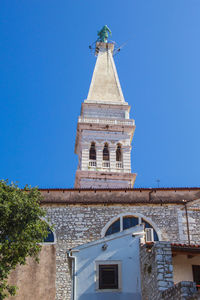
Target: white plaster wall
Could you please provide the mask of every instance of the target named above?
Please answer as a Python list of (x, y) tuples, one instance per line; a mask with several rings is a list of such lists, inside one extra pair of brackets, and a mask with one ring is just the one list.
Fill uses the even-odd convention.
[(196, 255), (192, 258), (188, 258), (188, 256), (186, 255), (177, 255), (173, 257), (173, 266), (174, 282), (175, 284), (181, 281), (193, 281), (192, 265), (200, 265), (200, 255)]
[[(112, 237), (108, 237), (97, 241), (91, 246), (86, 244), (82, 246), (78, 247), (79, 251), (74, 253), (75, 259), (75, 300), (141, 300), (140, 268), (139, 251), (139, 236), (135, 237), (131, 236), (134, 229), (130, 230), (128, 235), (124, 235), (124, 233), (113, 234)], [(121, 291), (97, 291), (96, 280), (96, 262), (101, 261), (109, 261), (108, 260), (121, 261)], [(102, 247), (106, 243), (108, 248), (103, 252)]]

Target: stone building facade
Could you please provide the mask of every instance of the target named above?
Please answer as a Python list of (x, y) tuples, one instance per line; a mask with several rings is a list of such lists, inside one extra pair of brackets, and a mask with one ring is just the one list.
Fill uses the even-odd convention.
[[(170, 243), (167, 248), (169, 252), (171, 243), (186, 244), (200, 244), (200, 236), (199, 232), (200, 220), (200, 209), (199, 202), (200, 188), (195, 188), (163, 189), (159, 189), (111, 189), (107, 190), (103, 189), (94, 190), (76, 189), (53, 189), (41, 190), (44, 198), (41, 204), (46, 211), (50, 223), (54, 225), (55, 241), (54, 245), (44, 245), (46, 253), (55, 253), (49, 256), (49, 261), (52, 268), (46, 269), (46, 261), (43, 256), (39, 265), (34, 265), (33, 271), (41, 274), (40, 282), (35, 281), (36, 286), (41, 286), (41, 281), (45, 283), (44, 290), (49, 290), (49, 284), (51, 284), (51, 293), (47, 293), (43, 299), (54, 299), (54, 293), (56, 300), (71, 299), (71, 294), (72, 284), (67, 253), (70, 249), (86, 243), (97, 240), (103, 237), (110, 225), (123, 216), (137, 216), (148, 222), (153, 226), (157, 233), (160, 241), (164, 241)], [(25, 290), (31, 285), (25, 283), (33, 277), (24, 275), (30, 272), (30, 268), (23, 267), (15, 272), (13, 279), (19, 286), (23, 285), (14, 299), (26, 299), (28, 294), (30, 300), (35, 299), (38, 292), (38, 288), (34, 290), (33, 296), (29, 295), (30, 290)], [(141, 298), (145, 300), (157, 300), (149, 294), (149, 298)], [(147, 259), (144, 255), (142, 262), (144, 269)], [(174, 273), (169, 276), (170, 282), (174, 282)], [(188, 273), (186, 272), (184, 281), (188, 280)], [(194, 263), (200, 265), (200, 260), (197, 255), (198, 262)], [(21, 279), (21, 274), (23, 268), (23, 282)], [(43, 268), (42, 272), (37, 271), (38, 268)], [(176, 284), (180, 280), (176, 275)], [(56, 279), (52, 287), (52, 278)], [(167, 291), (168, 285), (163, 288)], [(170, 270), (174, 268), (170, 257), (172, 266)], [(148, 258), (149, 263), (152, 260)], [(145, 293), (150, 292), (150, 289)]]
[[(10, 280), (19, 286), (18, 295), (12, 299), (20, 300), (24, 299), (35, 300), (64, 300), (77, 299), (71, 294), (74, 287), (74, 281), (69, 256), (70, 250), (87, 243), (100, 240), (109, 234), (113, 234), (124, 231), (137, 225), (144, 226), (144, 230), (149, 229), (153, 234), (151, 243), (149, 245), (146, 240), (147, 231), (142, 232), (141, 244), (138, 259), (140, 263), (141, 299), (146, 300), (171, 299), (198, 299), (192, 273), (193, 265), (200, 266), (200, 231), (200, 188), (176, 188), (136, 189), (132, 188), (137, 174), (131, 173), (131, 164), (130, 157), (132, 140), (135, 128), (135, 122), (129, 118), (130, 107), (124, 99), (113, 59), (113, 53), (114, 45), (109, 43), (97, 43), (98, 56), (88, 96), (82, 105), (81, 114), (78, 120), (75, 151), (79, 158), (79, 164), (77, 169), (74, 189), (40, 189), (43, 196), (41, 206), (47, 211), (47, 219), (54, 227), (54, 242), (50, 244), (44, 244), (39, 265), (31, 261), (24, 267), (19, 267), (12, 275)], [(98, 294), (94, 299), (103, 299), (103, 295)], [(191, 245), (198, 245), (193, 249)], [(118, 299), (125, 299), (118, 295)], [(74, 277), (79, 275), (74, 273)]]
[[(66, 254), (69, 249), (85, 243), (99, 239), (105, 234), (107, 227), (122, 215), (142, 216), (146, 221), (150, 222), (156, 230), (161, 241), (167, 241), (184, 244), (188, 242), (188, 231), (187, 222), (189, 222), (189, 238), (191, 243), (196, 244), (200, 244), (200, 236), (199, 232), (200, 220), (200, 209), (196, 209), (199, 201), (200, 188), (192, 189), (155, 189), (111, 190), (43, 190), (44, 200), (43, 204), (47, 210), (47, 214), (55, 228), (57, 244), (56, 245), (57, 277), (56, 281), (57, 293), (57, 299), (70, 299), (71, 280), (68, 266), (68, 262)], [(185, 199), (187, 208), (187, 217), (185, 207)]]

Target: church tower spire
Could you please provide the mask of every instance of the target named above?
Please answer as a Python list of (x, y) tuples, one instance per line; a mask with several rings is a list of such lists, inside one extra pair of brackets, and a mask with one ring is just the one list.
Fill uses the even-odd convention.
[(110, 43), (104, 43), (98, 42), (96, 45), (96, 51), (97, 59), (89, 91), (87, 99), (89, 101), (96, 101), (101, 102), (121, 104), (125, 102), (123, 94), (121, 88), (117, 72), (113, 58), (114, 44)]
[(131, 173), (131, 143), (135, 128), (135, 124), (134, 120), (129, 119), (129, 115), (130, 107), (124, 99), (115, 65), (113, 58), (114, 44), (100, 41), (96, 43), (96, 51), (97, 59), (87, 99), (82, 103), (81, 114), (78, 120), (76, 140), (75, 151), (79, 158), (79, 164), (76, 173), (75, 184), (75, 188), (131, 188), (135, 180), (136, 174)]

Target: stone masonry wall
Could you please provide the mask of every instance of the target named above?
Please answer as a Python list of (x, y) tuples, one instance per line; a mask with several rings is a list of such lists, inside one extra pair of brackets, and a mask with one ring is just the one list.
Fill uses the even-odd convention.
[(187, 298), (187, 300), (200, 300), (200, 292), (199, 291), (197, 292), (190, 297)]
[[(173, 268), (172, 263), (171, 244), (168, 242), (157, 242), (152, 246), (146, 244), (141, 247), (140, 256), (141, 274), (141, 278), (142, 300), (161, 300), (161, 292), (167, 289), (173, 285)], [(172, 298), (167, 298), (170, 299)]]
[(193, 300), (200, 299), (200, 295), (197, 293), (196, 286), (195, 282), (184, 281), (177, 283), (179, 284), (174, 285), (173, 280), (173, 272), (172, 257), (171, 246), (170, 242), (157, 242), (154, 245), (150, 244), (146, 244), (140, 247), (140, 256), (141, 274), (141, 278), (142, 300)]
[(161, 299), (166, 300), (189, 300), (198, 299), (200, 298), (196, 298), (196, 284), (193, 282), (186, 281), (182, 281), (167, 290), (162, 292), (161, 295)]
[(111, 219), (116, 217), (120, 214), (139, 214), (145, 217), (149, 221), (153, 221), (156, 226), (156, 230), (161, 233), (161, 240), (176, 242), (180, 242), (179, 229), (177, 219), (178, 206), (169, 205), (161, 206), (157, 205), (151, 206), (150, 205), (146, 206), (113, 205), (109, 206), (95, 205), (79, 205), (75, 206), (71, 205), (70, 206), (50, 207), (46, 207), (47, 215), (54, 226), (57, 239), (56, 248), (56, 257), (57, 277), (56, 281), (57, 293), (57, 300), (70, 299), (71, 281), (68, 269), (67, 256), (66, 254), (67, 250), (81, 244), (101, 238), (101, 231), (103, 228)]
[[(136, 191), (132, 192), (126, 191), (83, 191), (74, 191), (66, 192), (62, 191), (48, 192), (43, 192), (45, 199), (42, 205), (46, 209), (48, 218), (54, 226), (56, 237), (56, 300), (70, 300), (71, 294), (71, 280), (69, 272), (67, 256), (67, 250), (76, 246), (101, 238), (102, 229), (113, 219), (113, 220), (123, 214), (132, 215), (137, 215), (144, 218), (150, 223), (152, 223), (159, 236), (160, 240), (178, 243), (187, 242), (187, 236), (185, 212), (182, 204), (165, 204), (166, 199), (193, 199), (199, 195), (199, 191), (191, 192), (186, 191), (180, 192), (171, 191), (161, 192), (152, 192), (151, 199), (158, 201), (158, 204), (154, 204), (149, 201), (149, 191), (145, 192)], [(195, 224), (199, 224), (200, 216), (200, 212), (197, 207), (190, 205), (188, 216), (196, 221), (192, 223), (191, 241), (195, 243), (200, 243), (200, 236), (198, 228)], [(138, 198), (146, 203), (137, 203)], [(131, 204), (123, 203), (126, 202), (134, 202)], [(87, 203), (92, 201), (96, 203)]]

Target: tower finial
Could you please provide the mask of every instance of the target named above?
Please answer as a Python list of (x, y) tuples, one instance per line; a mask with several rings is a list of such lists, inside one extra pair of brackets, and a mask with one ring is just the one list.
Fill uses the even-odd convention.
[(99, 31), (98, 31), (97, 35), (99, 36), (98, 41), (105, 43), (109, 42), (108, 41), (108, 32), (111, 36), (112, 34), (112, 33), (108, 26), (106, 25), (104, 25), (102, 29)]

